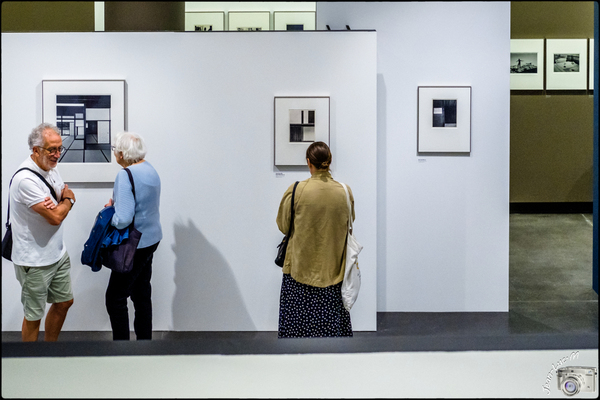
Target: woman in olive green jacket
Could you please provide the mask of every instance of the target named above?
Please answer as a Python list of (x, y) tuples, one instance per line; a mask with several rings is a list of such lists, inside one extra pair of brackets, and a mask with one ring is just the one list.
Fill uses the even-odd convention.
[[(346, 240), (349, 214), (345, 190), (341, 184), (333, 180), (329, 170), (331, 162), (331, 153), (329, 148), (324, 142), (315, 142), (307, 148), (306, 157), (312, 177), (299, 183), (294, 197), (294, 220), (283, 267), (283, 279), (280, 300), (279, 323), (278, 337), (312, 337), (353, 336), (349, 311), (344, 308), (341, 297), (341, 285), (344, 273)], [(280, 231), (287, 235), (291, 218), (291, 199), (294, 185), (291, 185), (284, 194), (280, 204), (277, 221)], [(354, 203), (351, 188), (347, 186), (352, 206), (352, 217), (354, 221)]]

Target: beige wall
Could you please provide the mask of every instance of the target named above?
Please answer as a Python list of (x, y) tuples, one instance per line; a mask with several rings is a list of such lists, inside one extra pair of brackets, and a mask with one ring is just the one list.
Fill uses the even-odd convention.
[[(510, 202), (593, 202), (593, 91), (511, 91)], [(549, 39), (594, 38), (594, 2), (511, 2), (511, 39)]]

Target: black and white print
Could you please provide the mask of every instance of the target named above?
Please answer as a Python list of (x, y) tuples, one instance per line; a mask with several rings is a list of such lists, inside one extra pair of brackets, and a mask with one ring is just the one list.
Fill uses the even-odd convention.
[(510, 72), (512, 74), (526, 74), (537, 73), (538, 69), (538, 53), (511, 53)]
[(559, 54), (554, 54), (554, 72), (579, 72), (580, 54), (566, 54), (563, 53)]
[(457, 127), (457, 100), (437, 100), (433, 99), (433, 122), (432, 127), (442, 128), (449, 127)]
[(290, 133), (290, 142), (315, 142), (315, 110), (301, 109), (289, 109)]
[(194, 25), (195, 31), (211, 31), (213, 30), (213, 26), (211, 25)]
[(59, 159), (59, 163), (111, 163), (111, 95), (56, 95), (56, 126), (59, 128), (65, 150)]

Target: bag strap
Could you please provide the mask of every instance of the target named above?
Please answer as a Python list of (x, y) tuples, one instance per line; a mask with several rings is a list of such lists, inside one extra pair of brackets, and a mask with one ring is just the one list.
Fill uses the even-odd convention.
[(350, 233), (351, 232), (353, 227), (352, 220), (352, 209), (348, 190), (345, 184), (340, 182), (339, 182), (343, 187), (345, 191), (347, 203), (349, 211), (348, 229)]
[(296, 188), (299, 182), (300, 181), (296, 181), (293, 189), (291, 203), (291, 217), (290, 226), (288, 232), (288, 237), (289, 239), (292, 230), (294, 219), (294, 200)]
[(18, 169), (13, 175), (10, 181), (9, 186), (8, 198), (7, 213), (7, 219), (6, 226), (7, 230), (10, 225), (9, 220), (10, 213), (9, 215), (10, 205), (10, 188), (12, 184), (12, 182), (17, 173), (24, 170), (28, 170), (38, 176), (42, 181), (49, 189), (54, 199), (58, 202), (57, 196), (55, 191), (53, 187), (49, 184), (43, 176), (37, 172), (29, 168), (25, 167)]
[(132, 221), (130, 225), (131, 226), (133, 227), (135, 219), (135, 202), (136, 198), (135, 191), (135, 186), (133, 178), (131, 171), (127, 168), (124, 168), (128, 175), (130, 183), (131, 183), (134, 200), (134, 215)]

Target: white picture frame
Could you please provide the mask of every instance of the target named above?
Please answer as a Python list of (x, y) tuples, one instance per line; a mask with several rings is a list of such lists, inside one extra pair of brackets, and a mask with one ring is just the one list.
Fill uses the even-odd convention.
[(418, 86), (418, 120), (417, 149), (418, 153), (470, 153), (471, 149), (471, 86)]
[[(290, 31), (299, 30), (316, 30), (316, 12), (299, 12), (277, 11), (273, 13), (274, 26), (274, 30)], [(297, 26), (302, 25), (302, 29), (290, 29), (289, 25), (297, 27)]]
[(321, 141), (329, 145), (330, 139), (330, 96), (318, 96), (314, 97), (274, 97), (274, 166), (306, 166), (306, 151), (310, 144), (317, 141)]
[[(185, 12), (185, 31), (225, 31), (225, 12)], [(197, 29), (198, 26), (202, 28)]]
[(111, 149), (115, 135), (126, 130), (125, 99), (125, 80), (42, 80), (42, 121), (58, 125), (66, 149), (61, 155), (57, 167), (64, 182), (113, 182), (121, 167), (117, 163)]
[(590, 38), (589, 41), (590, 42), (589, 49), (589, 79), (588, 90), (593, 91), (594, 89), (594, 66), (595, 66), (594, 62), (595, 57), (594, 38)]
[(228, 12), (229, 31), (246, 31), (259, 30), (266, 31), (270, 30), (270, 11), (260, 12), (253, 12), (241, 11), (239, 12)]
[(544, 39), (512, 39), (510, 43), (510, 49), (511, 55), (510, 60), (510, 86), (511, 90), (543, 90), (544, 82)]
[(587, 39), (546, 39), (546, 90), (586, 90), (588, 73), (587, 70)]

